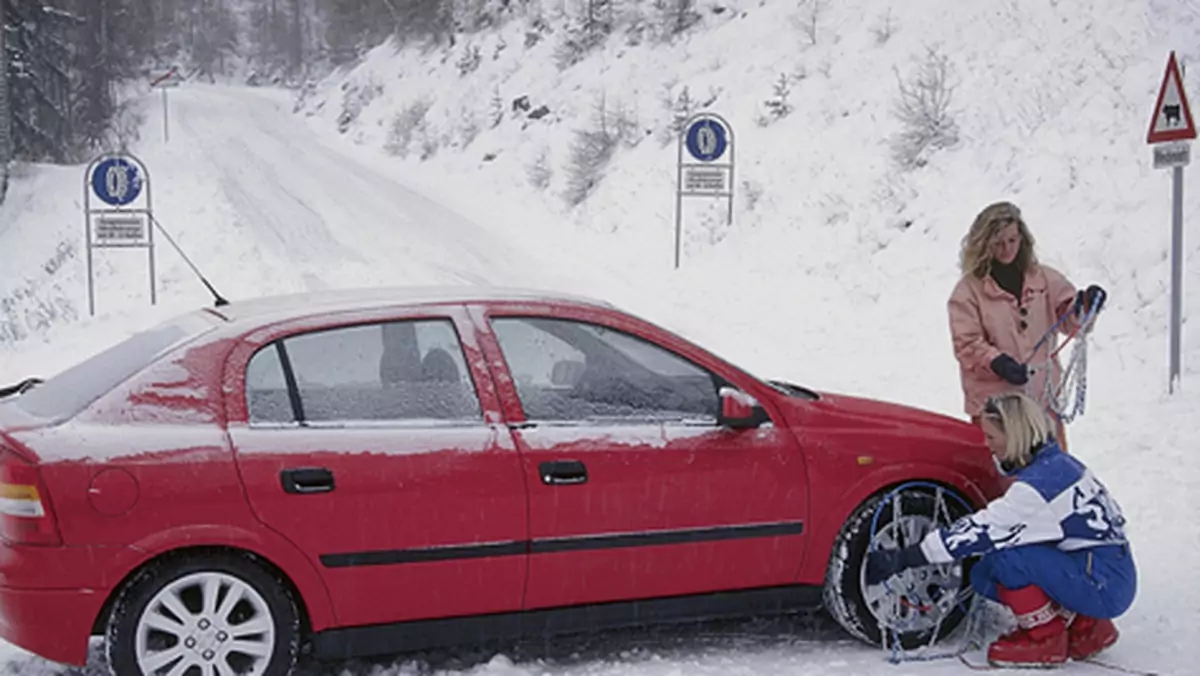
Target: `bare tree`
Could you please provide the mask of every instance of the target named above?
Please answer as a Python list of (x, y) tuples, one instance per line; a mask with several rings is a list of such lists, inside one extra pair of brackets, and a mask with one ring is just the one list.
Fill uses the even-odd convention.
[(892, 15), (891, 9), (889, 8), (871, 29), (876, 39), (876, 43), (881, 45), (887, 42), (897, 29), (897, 27)]
[(567, 187), (564, 197), (569, 206), (576, 206), (586, 199), (601, 179), (603, 170), (623, 139), (622, 134), (628, 133), (628, 126), (621, 118), (621, 114), (614, 116), (609, 110), (605, 93), (601, 92), (593, 106), (593, 113), (590, 128), (575, 130), (570, 149), (570, 159), (566, 169)]
[(808, 40), (811, 45), (816, 45), (818, 37), (818, 27), (828, 6), (828, 0), (802, 0), (801, 7), (801, 13), (798, 19), (799, 27)]
[(924, 166), (931, 152), (954, 145), (958, 140), (958, 128), (950, 106), (954, 89), (951, 79), (949, 59), (935, 47), (929, 47), (917, 71), (907, 82), (896, 72), (899, 89), (893, 112), (902, 124), (902, 130), (894, 136), (891, 143), (894, 159), (905, 168)]
[(696, 0), (656, 0), (656, 7), (664, 37), (668, 39), (684, 32), (700, 21), (701, 15), (695, 10)]

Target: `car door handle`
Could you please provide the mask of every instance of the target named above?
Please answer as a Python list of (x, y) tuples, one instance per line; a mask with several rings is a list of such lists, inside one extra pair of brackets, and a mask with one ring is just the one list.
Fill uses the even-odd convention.
[(284, 492), (295, 494), (306, 494), (328, 492), (333, 491), (335, 487), (333, 472), (325, 468), (292, 468), (281, 470), (281, 481)]
[(569, 485), (587, 483), (587, 471), (583, 462), (572, 460), (561, 460), (544, 462), (539, 465), (539, 473), (544, 484), (551, 485)]

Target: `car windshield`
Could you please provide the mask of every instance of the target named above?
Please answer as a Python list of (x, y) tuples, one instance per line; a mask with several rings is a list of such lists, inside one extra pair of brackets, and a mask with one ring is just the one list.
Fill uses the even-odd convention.
[(59, 422), (74, 416), (105, 393), (153, 362), (164, 353), (215, 328), (217, 319), (207, 312), (199, 311), (178, 317), (136, 334), (28, 389), (12, 402), (30, 416)]

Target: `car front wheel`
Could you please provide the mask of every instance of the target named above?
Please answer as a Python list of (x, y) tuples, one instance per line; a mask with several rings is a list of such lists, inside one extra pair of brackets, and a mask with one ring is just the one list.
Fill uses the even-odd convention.
[(233, 555), (190, 555), (186, 557), (155, 564), (140, 572), (123, 590), (113, 606), (106, 635), (108, 661), (113, 674), (140, 676), (182, 675), (212, 676), (284, 676), (290, 673), (296, 661), (300, 632), (296, 603), (284, 585), (249, 557)]
[(970, 506), (957, 495), (940, 486), (923, 482), (912, 482), (872, 498), (857, 508), (844, 525), (835, 543), (828, 568), (824, 592), (826, 607), (838, 623), (857, 638), (876, 645), (892, 646), (898, 642), (903, 649), (913, 649), (942, 639), (954, 631), (964, 619), (971, 594), (969, 586), (969, 568), (959, 563), (932, 565), (908, 570), (881, 584), (865, 585), (865, 558), (871, 548), (899, 548), (918, 543), (931, 530), (945, 526), (971, 511)]

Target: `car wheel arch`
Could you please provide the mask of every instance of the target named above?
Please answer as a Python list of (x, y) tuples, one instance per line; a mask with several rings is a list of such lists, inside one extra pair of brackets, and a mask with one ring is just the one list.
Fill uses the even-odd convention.
[[(204, 580), (204, 597), (208, 596), (208, 583), (243, 585), (238, 601), (222, 613), (215, 605), (211, 610), (190, 607), (186, 612), (198, 613), (197, 617), (212, 616), (212, 622), (229, 621), (247, 611), (241, 607), (244, 602), (255, 616), (266, 613), (273, 628), (259, 642), (270, 649), (263, 656), (267, 659), (266, 674), (290, 674), (310, 634), (308, 613), (292, 581), (269, 561), (248, 551), (230, 547), (199, 546), (178, 549), (155, 557), (138, 568), (115, 589), (100, 615), (106, 622), (94, 626), (94, 631), (103, 637), (105, 662), (112, 673), (141, 673), (145, 665), (140, 663), (147, 658), (138, 638), (144, 626), (174, 634), (182, 644), (184, 635), (191, 630), (179, 627), (185, 634), (160, 625), (148, 624), (146, 618), (156, 599), (174, 587), (176, 602), (186, 603), (175, 585), (183, 584), (190, 589), (199, 588), (198, 576)], [(263, 654), (228, 644), (226, 651)], [(210, 646), (204, 658), (211, 660), (218, 646)]]
[[(261, 548), (213, 540), (206, 542), (191, 537), (186, 545), (151, 548), (133, 547), (142, 555), (110, 589), (93, 622), (93, 635), (103, 632), (114, 604), (126, 588), (148, 569), (177, 559), (209, 553), (216, 555), (240, 555), (248, 558), (281, 581), (293, 595), (305, 631), (316, 631), (336, 625), (328, 592), (318, 573), (307, 562), (297, 565), (297, 560), (285, 554), (281, 557), (262, 554)], [(288, 560), (291, 565), (281, 565), (280, 561)], [(296, 552), (295, 557), (305, 561)], [(177, 543), (181, 538), (173, 538)]]
[[(832, 552), (838, 536), (846, 522), (860, 506), (906, 482), (922, 481), (941, 486), (954, 491), (974, 509), (982, 508), (988, 502), (979, 486), (960, 473), (944, 466), (921, 463), (901, 463), (883, 467), (863, 477), (842, 494), (841, 498), (834, 506), (819, 517), (814, 519), (813, 540), (810, 545), (810, 552)], [(829, 563), (829, 557), (812, 556), (806, 558), (799, 576), (799, 580), (812, 580), (819, 584), (824, 580)]]
[[(943, 488), (949, 497), (947, 501), (951, 520), (964, 516), (981, 505), (964, 494), (960, 487), (946, 482), (920, 477), (913, 477), (887, 484), (853, 505), (835, 533), (824, 568), (823, 590), (824, 606), (840, 625), (856, 638), (873, 645), (880, 645), (882, 628), (875, 625), (866, 592), (857, 576), (870, 546), (873, 525), (872, 514), (878, 516), (881, 503), (898, 491), (908, 495), (921, 494), (927, 502), (925, 515), (937, 515), (935, 491)], [(939, 640), (954, 632), (965, 618), (966, 612), (962, 605), (948, 611), (949, 616), (940, 618), (932, 628), (911, 627), (895, 637), (907, 649), (913, 649), (934, 640)], [(959, 585), (965, 585), (969, 575), (968, 569), (964, 567)], [(921, 632), (936, 634), (933, 638)]]

